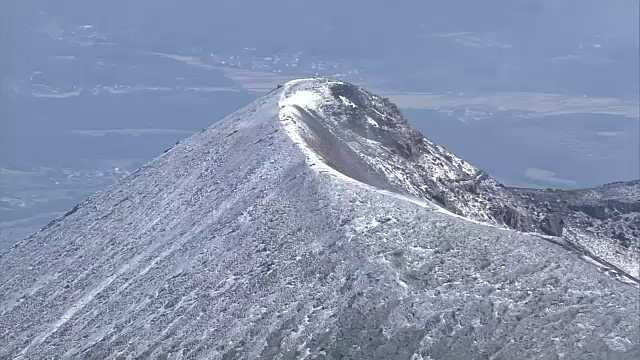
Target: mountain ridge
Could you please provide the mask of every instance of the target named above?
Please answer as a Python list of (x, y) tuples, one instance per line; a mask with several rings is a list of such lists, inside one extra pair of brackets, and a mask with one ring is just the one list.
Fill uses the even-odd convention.
[[(324, 157), (333, 160), (348, 157), (347, 164), (324, 164), (325, 168), (333, 169), (348, 177), (376, 187), (394, 191), (437, 203), (449, 211), (473, 220), (526, 232), (533, 232), (554, 236), (562, 236), (607, 260), (637, 280), (640, 275), (640, 262), (636, 253), (640, 250), (640, 233), (631, 227), (640, 227), (640, 206), (636, 205), (622, 230), (618, 229), (614, 237), (610, 230), (605, 239), (594, 239), (593, 231), (586, 231), (574, 221), (570, 221), (565, 232), (565, 220), (575, 216), (548, 205), (549, 201), (561, 201), (556, 198), (539, 201), (507, 188), (486, 174), (411, 128), (399, 109), (386, 99), (378, 97), (361, 88), (339, 81), (316, 79), (302, 79), (285, 84), (281, 99), (281, 121), (285, 122), (285, 128), (294, 129), (288, 132), (303, 148), (314, 164), (321, 161), (323, 148), (314, 153), (309, 143), (319, 143), (318, 138), (325, 142), (348, 145), (339, 154), (331, 153)], [(617, 184), (618, 188), (626, 186), (635, 196), (632, 201), (640, 204), (640, 180)], [(286, 106), (288, 101), (295, 103), (295, 108)], [(286, 125), (288, 120), (294, 121), (295, 125)], [(582, 212), (583, 208), (575, 208), (573, 212)]]
[[(636, 320), (638, 289), (627, 283), (537, 234), (529, 234), (457, 215), (423, 196), (429, 192), (377, 172), (369, 160), (407, 162), (426, 148), (441, 156), (438, 147), (409, 141), (399, 125), (386, 134), (367, 121), (367, 114), (382, 128), (401, 123), (392, 106), (352, 85), (337, 83), (358, 95), (344, 97), (362, 108), (342, 119), (351, 106), (331, 94), (329, 106), (312, 113), (286, 101), (288, 91), (325, 86), (331, 80), (309, 79), (277, 89), (177, 145), (115, 185), (88, 198), (62, 218), (0, 255), (0, 321), (1, 357), (24, 359), (47, 357), (101, 359), (160, 357), (171, 359), (200, 358), (227, 359), (243, 358), (376, 359), (464, 358), (554, 356), (569, 358), (636, 357), (640, 352)], [(453, 199), (470, 195), (447, 188)], [(349, 167), (354, 156), (360, 156), (360, 165)]]

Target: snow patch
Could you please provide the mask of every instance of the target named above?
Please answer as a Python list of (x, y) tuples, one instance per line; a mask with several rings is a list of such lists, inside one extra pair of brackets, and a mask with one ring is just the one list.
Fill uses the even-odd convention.
[(344, 104), (347, 106), (352, 107), (356, 107), (356, 105), (347, 98), (343, 96), (339, 96), (339, 97), (343, 103)]
[(367, 123), (375, 127), (380, 127), (380, 126), (375, 120), (374, 121), (371, 117), (367, 116), (366, 115)]

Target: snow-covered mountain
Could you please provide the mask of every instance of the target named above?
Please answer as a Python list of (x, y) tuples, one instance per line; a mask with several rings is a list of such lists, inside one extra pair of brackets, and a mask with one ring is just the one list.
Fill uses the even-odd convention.
[[(347, 83), (321, 79), (308, 79), (289, 82), (204, 131), (185, 140), (109, 189), (99, 192), (0, 257), (0, 357), (24, 359), (55, 358), (112, 359), (141, 358), (188, 359), (328, 359), (591, 358), (634, 358), (640, 355), (637, 313), (638, 281), (632, 271), (635, 237), (619, 245), (572, 220), (585, 208), (544, 204), (551, 201), (519, 189), (509, 189), (408, 127), (399, 109), (388, 101)], [(639, 186), (630, 183), (626, 191), (637, 195)]]
[[(518, 189), (508, 189), (485, 173), (434, 143), (407, 125), (407, 121), (395, 105), (361, 88), (342, 82), (318, 80), (303, 80), (286, 84), (280, 103), (282, 120), (291, 137), (299, 141), (314, 164), (318, 163), (340, 175), (374, 187), (436, 203), (449, 211), (466, 218), (502, 227), (554, 236), (564, 236), (570, 241), (637, 278), (640, 270), (638, 255), (640, 248), (640, 182), (619, 183), (618, 189), (627, 189), (622, 193), (614, 193), (601, 200), (596, 196), (591, 196), (596, 205), (611, 208), (611, 216), (624, 212), (630, 214), (622, 222), (613, 220), (614, 227), (620, 227), (615, 234), (611, 231), (594, 233), (588, 227), (571, 220), (575, 213), (589, 215), (588, 211), (576, 206), (569, 212), (558, 210), (558, 204), (564, 204), (563, 194), (572, 192), (552, 191), (544, 198), (527, 196)], [(612, 206), (603, 204), (610, 198), (631, 206)], [(566, 233), (564, 227), (569, 220)]]

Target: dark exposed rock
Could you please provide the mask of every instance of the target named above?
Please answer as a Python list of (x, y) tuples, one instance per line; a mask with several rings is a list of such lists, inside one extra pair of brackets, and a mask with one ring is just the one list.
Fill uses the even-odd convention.
[(450, 208), (450, 207), (445, 197), (442, 193), (432, 194), (432, 199), (434, 200), (441, 205), (446, 208)]
[(545, 216), (540, 225), (541, 229), (545, 234), (553, 236), (562, 236), (563, 231), (564, 227), (564, 221), (561, 215), (557, 214), (550, 214)]
[(608, 213), (608, 209), (605, 205), (595, 204), (583, 204), (579, 205), (574, 205), (570, 206), (571, 210), (583, 212), (584, 214), (594, 218), (602, 220), (607, 218), (609, 214)]
[[(640, 237), (634, 231), (634, 226), (640, 225), (640, 181), (630, 181), (613, 183), (590, 189), (568, 190), (553, 190), (555, 191), (516, 188), (511, 189), (533, 205), (548, 203), (553, 204), (553, 212), (562, 217), (565, 229), (570, 227), (573, 231), (568, 235), (570, 240), (580, 244), (583, 238), (598, 239), (591, 244), (581, 244), (595, 252), (600, 251), (592, 244), (598, 244), (598, 248), (611, 249), (609, 254), (599, 254), (613, 263), (621, 265), (637, 276), (640, 268), (637, 255), (640, 251)], [(544, 220), (541, 224), (548, 230), (550, 222)], [(622, 258), (626, 258), (627, 265), (623, 265)]]
[(500, 208), (493, 211), (494, 216), (502, 223), (513, 229), (519, 229), (526, 230), (527, 224), (527, 219), (517, 210), (507, 206)]

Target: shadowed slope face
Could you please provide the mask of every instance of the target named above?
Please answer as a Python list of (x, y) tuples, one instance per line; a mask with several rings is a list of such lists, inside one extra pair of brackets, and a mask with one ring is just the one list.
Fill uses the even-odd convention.
[(323, 163), (348, 177), (373, 186), (429, 200), (434, 198), (446, 204), (448, 208), (461, 215), (494, 223), (501, 223), (491, 215), (488, 203), (479, 197), (466, 196), (469, 191), (454, 191), (459, 185), (473, 182), (482, 176), (480, 171), (425, 138), (418, 132), (410, 128), (397, 107), (388, 101), (347, 83), (321, 80), (303, 80), (286, 84), (280, 103), (285, 124), (290, 121), (295, 123), (288, 126), (290, 133), (299, 134), (309, 151), (318, 155)]
[[(640, 228), (637, 219), (640, 215), (640, 182), (630, 182), (624, 186), (626, 193), (609, 191), (608, 198), (594, 197), (588, 207), (573, 206), (568, 212), (557, 206), (564, 203), (565, 192), (554, 191), (545, 196), (523, 196), (521, 191), (506, 188), (488, 175), (431, 141), (409, 126), (398, 108), (387, 100), (348, 83), (318, 79), (292, 81), (285, 86), (279, 103), (281, 108), (280, 115), (288, 134), (303, 147), (311, 163), (346, 179), (354, 180), (374, 187), (436, 203), (452, 213), (477, 221), (522, 231), (554, 236), (563, 236), (582, 249), (583, 253), (593, 255), (635, 278), (639, 278), (640, 264), (638, 257), (640, 239), (636, 230)], [(590, 206), (600, 209), (615, 201), (626, 204), (629, 215), (621, 219), (612, 217), (607, 226), (612, 231), (593, 231), (585, 224), (574, 221), (584, 211), (589, 211)]]
[[(612, 279), (574, 254), (539, 237), (476, 223), (441, 210), (418, 191), (428, 182), (403, 184), (402, 177), (413, 174), (411, 168), (395, 178), (388, 166), (417, 166), (423, 151), (444, 152), (404, 127), (395, 108), (375, 97), (358, 98), (359, 89), (318, 79), (291, 83), (240, 110), (200, 134), (189, 138), (113, 187), (95, 195), (0, 257), (0, 358), (42, 359), (51, 358), (115, 359), (120, 358), (216, 359), (257, 358), (357, 359), (484, 358), (562, 357), (571, 359), (632, 358), (639, 355), (637, 327), (637, 289)], [(452, 157), (461, 168), (439, 176), (451, 178), (476, 174), (471, 166)], [(335, 97), (332, 87), (353, 93)], [(380, 163), (372, 161), (377, 150)]]

